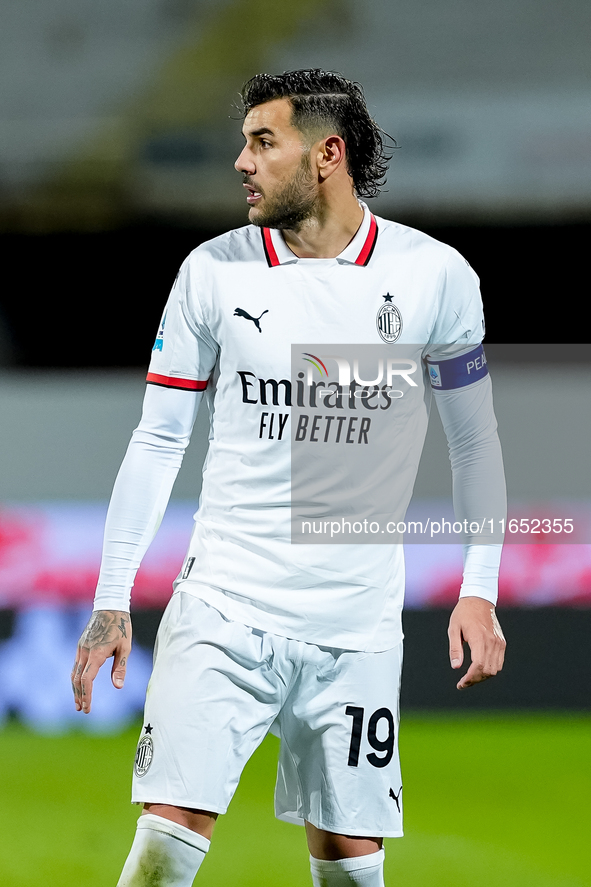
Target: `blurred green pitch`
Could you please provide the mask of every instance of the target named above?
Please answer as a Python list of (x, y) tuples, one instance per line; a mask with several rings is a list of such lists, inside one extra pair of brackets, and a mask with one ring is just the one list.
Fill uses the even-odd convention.
[[(588, 887), (591, 883), (591, 715), (490, 715), (482, 716), (434, 715), (402, 715), (401, 748), (405, 789), (405, 838), (386, 841), (386, 880), (388, 887)], [(12, 887), (114, 887), (131, 842), (138, 810), (129, 804), (130, 771), (139, 727), (116, 737), (89, 737), (78, 733), (60, 737), (40, 737), (15, 724), (0, 732), (1, 777), (0, 883)], [(270, 736), (250, 761), (229, 813), (219, 820), (211, 850), (195, 882), (208, 887), (311, 887), (303, 829), (274, 820), (272, 798), (278, 743)]]

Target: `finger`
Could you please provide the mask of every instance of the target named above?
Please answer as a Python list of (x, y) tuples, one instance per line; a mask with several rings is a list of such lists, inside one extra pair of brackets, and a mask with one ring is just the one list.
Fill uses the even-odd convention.
[(457, 685), (458, 689), (462, 689), (484, 681), (492, 675), (491, 666), (486, 666), (487, 659), (483, 648), (471, 650), (471, 663), (466, 673), (461, 679)]
[(76, 709), (78, 711), (82, 710), (82, 697), (81, 682), (82, 674), (88, 658), (88, 651), (78, 646), (76, 659), (71, 674), (71, 681)]
[(497, 674), (499, 669), (498, 662), (498, 652), (496, 643), (491, 643), (490, 638), (485, 638), (483, 644), (481, 640), (471, 648), (471, 655), (472, 661), (467, 672), (457, 685), (457, 689), (462, 689), (484, 681)]
[(89, 654), (87, 664), (83, 670), (80, 678), (81, 700), (81, 709), (84, 713), (89, 714), (91, 707), (93, 683), (100, 668), (106, 660), (107, 656), (102, 648), (97, 648)]
[(475, 638), (468, 636), (467, 641), (470, 652), (470, 657), (471, 661), (466, 673), (460, 680), (457, 685), (457, 689), (463, 689), (481, 681), (483, 677), (484, 664), (486, 660), (485, 638), (479, 635)]
[(470, 667), (464, 676), (456, 685), (459, 690), (465, 690), (469, 687), (473, 687), (476, 684), (480, 684), (487, 679), (491, 675), (486, 675), (477, 668)]
[(494, 639), (495, 637), (497, 671), (501, 671), (504, 664), (505, 652), (507, 643), (495, 612), (493, 610), (492, 617), (493, 629)]
[(75, 703), (76, 710), (80, 710), (80, 707), (78, 703), (78, 698), (77, 687), (75, 681), (76, 674), (78, 665), (78, 657), (77, 657), (72, 668), (70, 677), (71, 679), (71, 685)]
[(466, 673), (457, 684), (457, 689), (461, 690), (469, 687), (488, 679), (492, 675), (486, 673), (481, 665), (477, 663), (472, 663)]
[(460, 681), (457, 686), (458, 689), (463, 689), (489, 679), (497, 674), (498, 669), (492, 665), (483, 665), (480, 663), (472, 663), (466, 674)]
[(457, 669), (461, 667), (464, 659), (462, 636), (459, 624), (451, 621), (448, 629), (450, 662), (453, 669)]
[(492, 647), (490, 655), (490, 669), (491, 675), (495, 675), (502, 670), (504, 659), (504, 652), (505, 644), (495, 639), (491, 646)]
[(121, 654), (115, 653), (111, 675), (112, 681), (114, 687), (120, 689), (123, 687), (125, 679), (127, 662), (127, 652), (123, 651)]

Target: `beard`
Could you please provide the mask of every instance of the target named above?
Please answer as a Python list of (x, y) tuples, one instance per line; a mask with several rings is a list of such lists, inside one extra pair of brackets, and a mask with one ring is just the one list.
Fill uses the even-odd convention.
[[(265, 204), (257, 212), (251, 223), (259, 227), (298, 230), (303, 222), (315, 215), (318, 209), (318, 198), (317, 185), (311, 169), (309, 158), (305, 155), (293, 178), (276, 194), (271, 197), (267, 197), (261, 192)], [(244, 183), (249, 183), (247, 177)]]

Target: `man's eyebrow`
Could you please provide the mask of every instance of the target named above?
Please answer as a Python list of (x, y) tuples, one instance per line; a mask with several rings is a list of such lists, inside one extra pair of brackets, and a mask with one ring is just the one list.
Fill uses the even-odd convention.
[(255, 130), (248, 131), (248, 135), (253, 136), (259, 136), (268, 134), (273, 135), (275, 134), (272, 130), (266, 127), (262, 127)]

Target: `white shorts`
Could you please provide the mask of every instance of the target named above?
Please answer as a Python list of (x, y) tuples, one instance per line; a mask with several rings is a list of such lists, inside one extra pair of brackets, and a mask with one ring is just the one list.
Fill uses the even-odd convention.
[(277, 636), (226, 619), (222, 614), (192, 595), (176, 591), (168, 605), (158, 633), (153, 674), (148, 687), (144, 720), (135, 761), (132, 799), (134, 803), (161, 803), (224, 814), (246, 763), (270, 729), (281, 741), (275, 800), (276, 815), (280, 819), (301, 824), (306, 820), (322, 830), (354, 836), (396, 837), (402, 835), (402, 788), (398, 750), (399, 698), (402, 644), (386, 652), (366, 653), (322, 647)]

